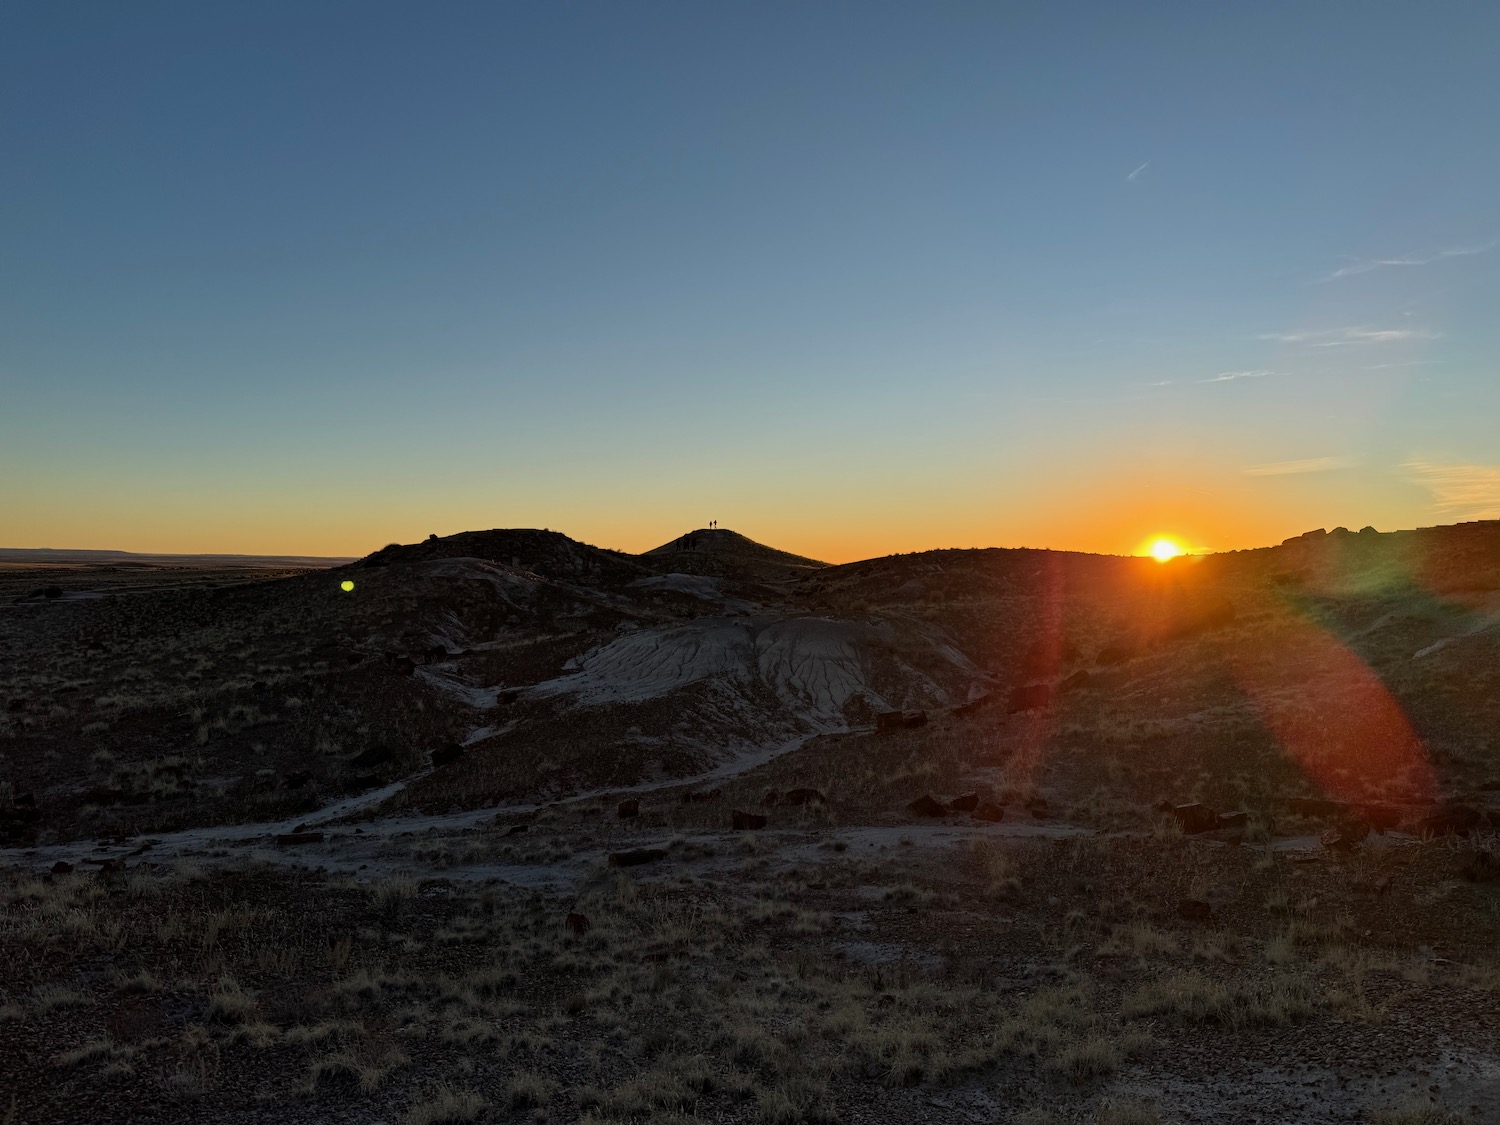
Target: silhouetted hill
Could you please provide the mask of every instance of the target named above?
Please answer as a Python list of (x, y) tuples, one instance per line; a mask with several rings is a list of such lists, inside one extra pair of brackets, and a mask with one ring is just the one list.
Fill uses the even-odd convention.
[(827, 567), (825, 563), (766, 546), (729, 529), (697, 529), (638, 556), (647, 566), (664, 573), (673, 572), (735, 578), (746, 580), (776, 580), (804, 576), (808, 571)]

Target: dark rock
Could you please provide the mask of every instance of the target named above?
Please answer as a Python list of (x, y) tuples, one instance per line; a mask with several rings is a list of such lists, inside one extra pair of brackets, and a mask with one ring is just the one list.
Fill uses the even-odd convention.
[(1368, 804), (1357, 806), (1351, 814), (1381, 835), (1388, 831), (1396, 829), (1401, 822), (1403, 814), (1401, 808), (1385, 805)]
[(629, 798), (620, 802), (617, 807), (617, 817), (621, 819), (633, 818), (638, 816), (640, 809), (639, 800), (636, 798)]
[(1356, 880), (1350, 885), (1356, 890), (1375, 896), (1382, 896), (1389, 890), (1392, 878), (1388, 875), (1382, 875), (1369, 880)]
[(287, 846), (296, 846), (323, 842), (325, 838), (324, 833), (315, 831), (298, 831), (274, 836), (274, 842), (278, 847)]
[(393, 757), (393, 752), (388, 746), (377, 744), (366, 749), (349, 761), (349, 767), (360, 770), (367, 770), (391, 761)]
[(434, 768), (439, 768), (453, 763), (464, 757), (465, 751), (463, 747), (455, 743), (449, 743), (431, 752), (431, 760)]
[(915, 815), (931, 817), (941, 817), (947, 815), (948, 811), (945, 806), (929, 795), (924, 795), (908, 804), (907, 810)]
[(49, 586), (42, 591), (43, 597), (47, 599), (57, 599), (62, 597), (63, 591), (61, 587), (57, 586)]
[(610, 867), (629, 867), (657, 861), (665, 858), (667, 854), (664, 849), (646, 848), (614, 853), (610, 853), (607, 862)]
[(1479, 810), (1467, 805), (1450, 804), (1435, 808), (1418, 822), (1417, 833), (1425, 836), (1466, 835), (1481, 824), (1483, 818)]
[(1286, 803), (1289, 811), (1295, 815), (1327, 819), (1338, 817), (1346, 813), (1346, 807), (1339, 802), (1318, 798), (1289, 798)]
[(100, 869), (98, 874), (101, 879), (113, 880), (122, 877), (128, 868), (124, 859), (112, 858), (100, 861)]
[(952, 712), (955, 716), (968, 717), (976, 714), (981, 710), (989, 706), (994, 697), (990, 694), (986, 694), (963, 704), (953, 707)]
[(300, 771), (295, 773), (289, 774), (285, 777), (284, 782), (285, 787), (291, 789), (302, 788), (312, 781), (314, 775), (309, 771)]
[(955, 812), (973, 812), (980, 804), (980, 794), (976, 791), (954, 798), (949, 804), (949, 808)]
[(823, 794), (818, 789), (802, 787), (790, 790), (782, 796), (781, 803), (788, 806), (802, 806), (808, 804), (823, 804), (826, 800)]
[(415, 674), (416, 665), (407, 655), (393, 655), (387, 657), (387, 664), (397, 675), (410, 676)]
[(902, 711), (902, 719), (903, 727), (907, 729), (917, 729), (927, 725), (928, 717), (924, 709)]
[(1051, 816), (1050, 806), (1046, 799), (1038, 794), (1027, 800), (1025, 807), (1030, 815), (1038, 819), (1045, 819)]
[(1249, 815), (1246, 811), (1218, 813), (1216, 828), (1244, 829), (1248, 824)]
[(1212, 908), (1208, 902), (1195, 899), (1181, 899), (1178, 904), (1178, 915), (1186, 920), (1197, 922), (1209, 922), (1212, 916)]
[(1092, 684), (1094, 677), (1088, 670), (1080, 669), (1062, 680), (1059, 686), (1059, 692), (1069, 692), (1086, 688)]
[(763, 796), (760, 803), (764, 807), (773, 807), (780, 803), (782, 795), (779, 791), (773, 789), (766, 792)]
[(518, 688), (510, 688), (506, 689), (501, 689), (496, 696), (496, 704), (502, 706), (508, 706), (518, 701), (522, 695), (522, 689)]
[(588, 933), (591, 928), (590, 922), (586, 915), (571, 911), (565, 918), (565, 927), (569, 933), (576, 937), (582, 937)]
[(1171, 814), (1178, 822), (1185, 834), (1194, 834), (1209, 831), (1220, 827), (1218, 814), (1213, 808), (1200, 803), (1183, 804), (1171, 807)]
[(51, 872), (54, 875), (65, 875), (73, 872), (74, 865), (64, 860), (58, 860), (52, 865)]
[(971, 813), (971, 817), (976, 820), (994, 823), (1002, 822), (1004, 818), (1004, 809), (1000, 806), (991, 802), (982, 802)]
[(17, 713), (26, 709), (28, 705), (28, 701), (24, 698), (11, 698), (7, 705), (7, 711), (11, 713)]
[(1468, 881), (1478, 883), (1500, 883), (1500, 853), (1489, 850), (1480, 850), (1469, 855), (1460, 867), (1460, 874)]
[(1369, 835), (1370, 829), (1369, 825), (1360, 820), (1348, 819), (1338, 826), (1324, 831), (1320, 837), (1323, 846), (1330, 851), (1349, 853), (1355, 851)]
[(15, 808), (20, 809), (35, 809), (37, 805), (35, 794), (30, 792), (14, 795), (12, 803)]
[(1017, 686), (1010, 692), (1008, 710), (1010, 714), (1048, 708), (1052, 704), (1053, 692), (1051, 685), (1039, 683)]
[(891, 712), (881, 712), (876, 715), (876, 733), (889, 733), (905, 729), (904, 716), (899, 710)]
[(1134, 657), (1135, 653), (1132, 647), (1122, 644), (1113, 644), (1106, 647), (1099, 652), (1095, 659), (1096, 664), (1103, 666), (1111, 666), (1126, 662)]
[(507, 838), (526, 833), (528, 832), (529, 826), (525, 824), (516, 824), (508, 827), (504, 833), (502, 834), (503, 838)]
[(752, 830), (765, 828), (767, 821), (766, 815), (745, 812), (738, 810), (731, 810), (732, 830)]

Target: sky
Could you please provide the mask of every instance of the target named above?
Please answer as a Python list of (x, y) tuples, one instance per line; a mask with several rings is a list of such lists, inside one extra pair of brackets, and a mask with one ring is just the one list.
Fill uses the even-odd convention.
[(0, 7), (0, 546), (341, 555), (478, 527), (548, 527), (599, 545), (639, 552), (709, 522), (829, 562), (939, 547), (1022, 546), (1130, 553), (1160, 534), (1213, 551), (1265, 545), (1319, 526), (1398, 528), (1500, 516), (1500, 73), (1500, 6), (1492, 3), (785, 3), (449, 2), (22, 3)]

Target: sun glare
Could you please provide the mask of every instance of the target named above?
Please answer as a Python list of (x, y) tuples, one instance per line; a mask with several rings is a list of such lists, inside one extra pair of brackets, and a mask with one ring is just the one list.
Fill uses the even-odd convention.
[(1183, 549), (1180, 545), (1168, 538), (1156, 538), (1150, 545), (1150, 554), (1159, 562), (1164, 563), (1183, 554)]

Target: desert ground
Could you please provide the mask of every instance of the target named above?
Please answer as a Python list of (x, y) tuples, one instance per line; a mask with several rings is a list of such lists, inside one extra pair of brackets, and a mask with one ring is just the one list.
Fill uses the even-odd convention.
[(722, 530), (697, 530), (643, 555), (596, 548), (547, 530), (485, 530), (390, 547), (336, 568), (6, 563), (0, 577), (0, 1122), (593, 1123), (1500, 1122), (1500, 521), (1393, 533), (1318, 530), (1266, 549), (1168, 561), (1019, 550), (933, 551), (828, 567)]

